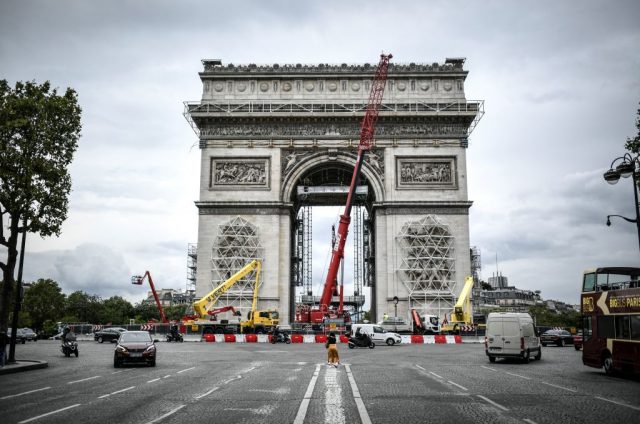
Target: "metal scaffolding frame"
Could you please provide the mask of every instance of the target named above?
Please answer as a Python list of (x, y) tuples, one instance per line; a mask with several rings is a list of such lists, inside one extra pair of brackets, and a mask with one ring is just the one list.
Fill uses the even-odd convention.
[(448, 225), (434, 215), (427, 215), (416, 221), (410, 221), (405, 224), (396, 238), (401, 254), (401, 265), (397, 270), (401, 281), (409, 291), (409, 308), (414, 308), (423, 313), (432, 313), (441, 317), (453, 308), (455, 301), (455, 290), (456, 286), (455, 271), (455, 239), (450, 230)]
[[(212, 266), (211, 289), (225, 281), (253, 260), (264, 261), (264, 253), (261, 245), (257, 227), (242, 217), (238, 216), (218, 226), (216, 238), (212, 247), (212, 255), (211, 262)], [(244, 312), (251, 308), (255, 279), (254, 273), (251, 273), (231, 287), (218, 301), (219, 306), (232, 306)]]
[(196, 284), (197, 266), (197, 244), (193, 243), (189, 243), (187, 251), (187, 273), (186, 292), (195, 291)]
[(304, 205), (299, 208), (295, 222), (294, 233), (295, 242), (293, 248), (292, 267), (293, 281), (293, 285), (297, 287), (303, 287), (303, 294), (312, 295), (312, 207), (308, 205)]

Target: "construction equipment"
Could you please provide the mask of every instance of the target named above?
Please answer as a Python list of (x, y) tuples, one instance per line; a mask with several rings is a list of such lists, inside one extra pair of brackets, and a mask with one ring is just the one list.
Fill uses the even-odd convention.
[[(265, 333), (270, 331), (279, 323), (279, 316), (277, 311), (273, 310), (257, 311), (257, 305), (258, 293), (260, 284), (261, 262), (256, 259), (248, 264), (199, 300), (193, 303), (194, 314), (186, 314), (183, 318), (183, 322), (187, 325), (200, 325), (212, 332), (222, 332)], [(240, 313), (232, 306), (213, 308), (217, 301), (234, 285), (254, 271), (255, 279), (252, 307), (247, 321), (230, 322), (226, 320), (217, 321), (218, 314), (230, 311), (235, 316), (239, 317)]]
[(411, 309), (411, 315), (413, 323), (412, 328), (413, 334), (439, 334), (441, 330), (439, 319), (436, 315), (420, 315), (416, 309)]
[(340, 302), (337, 310), (330, 308), (332, 298), (337, 291), (337, 277), (341, 262), (344, 256), (344, 250), (351, 218), (350, 216), (356, 188), (359, 180), (365, 152), (370, 150), (374, 136), (376, 123), (381, 105), (388, 72), (389, 61), (392, 57), (391, 53), (387, 55), (381, 54), (380, 59), (372, 85), (366, 110), (361, 126), (360, 139), (355, 165), (344, 211), (340, 217), (340, 221), (336, 238), (333, 248), (331, 259), (322, 294), (318, 308), (299, 308), (296, 312), (296, 322), (318, 324), (331, 320), (340, 320), (350, 324), (350, 315), (343, 310), (343, 293), (342, 286), (339, 294)]
[(143, 276), (131, 276), (131, 283), (135, 285), (142, 285), (145, 279), (148, 279), (151, 289), (153, 295), (163, 323), (167, 323), (169, 322), (165, 314), (161, 303), (158, 296), (150, 273), (147, 270)]
[(473, 314), (471, 302), (471, 294), (474, 282), (473, 276), (466, 276), (465, 283), (452, 312), (450, 321), (442, 324), (442, 332), (447, 333), (458, 333), (460, 326), (465, 325), (473, 326)]

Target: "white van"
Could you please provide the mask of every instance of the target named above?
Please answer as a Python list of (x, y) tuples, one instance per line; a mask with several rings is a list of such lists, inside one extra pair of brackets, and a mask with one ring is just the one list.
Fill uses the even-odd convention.
[(390, 346), (401, 343), (402, 339), (400, 335), (396, 333), (391, 332), (387, 332), (383, 327), (375, 324), (353, 324), (351, 328), (351, 336), (354, 337), (357, 330), (360, 328), (360, 331), (369, 335), (369, 336), (375, 344), (380, 344), (385, 343)]
[(541, 347), (539, 339), (535, 331), (532, 317), (527, 313), (490, 313), (487, 319), (486, 326), (485, 348), (489, 361), (493, 363), (497, 357), (519, 358), (528, 363), (533, 354), (536, 360), (541, 360)]

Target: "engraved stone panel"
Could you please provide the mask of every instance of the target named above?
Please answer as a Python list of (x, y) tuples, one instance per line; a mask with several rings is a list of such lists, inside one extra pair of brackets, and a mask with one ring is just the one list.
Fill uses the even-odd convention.
[(396, 157), (396, 184), (398, 189), (421, 189), (428, 188), (457, 189), (456, 170), (456, 164), (455, 157), (433, 157)]
[(247, 188), (269, 189), (270, 179), (270, 158), (221, 158), (211, 157), (211, 166), (210, 189), (227, 190), (233, 190)]

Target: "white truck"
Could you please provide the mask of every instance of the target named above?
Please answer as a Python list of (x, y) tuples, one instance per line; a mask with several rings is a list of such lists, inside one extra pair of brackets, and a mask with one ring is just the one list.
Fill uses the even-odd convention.
[(501, 312), (499, 313), (490, 313), (487, 319), (487, 325), (485, 341), (485, 352), (491, 363), (495, 362), (497, 357), (522, 359), (526, 364), (530, 361), (532, 354), (536, 360), (541, 360), (541, 346), (539, 338), (536, 334), (532, 317), (527, 313), (509, 313)]

